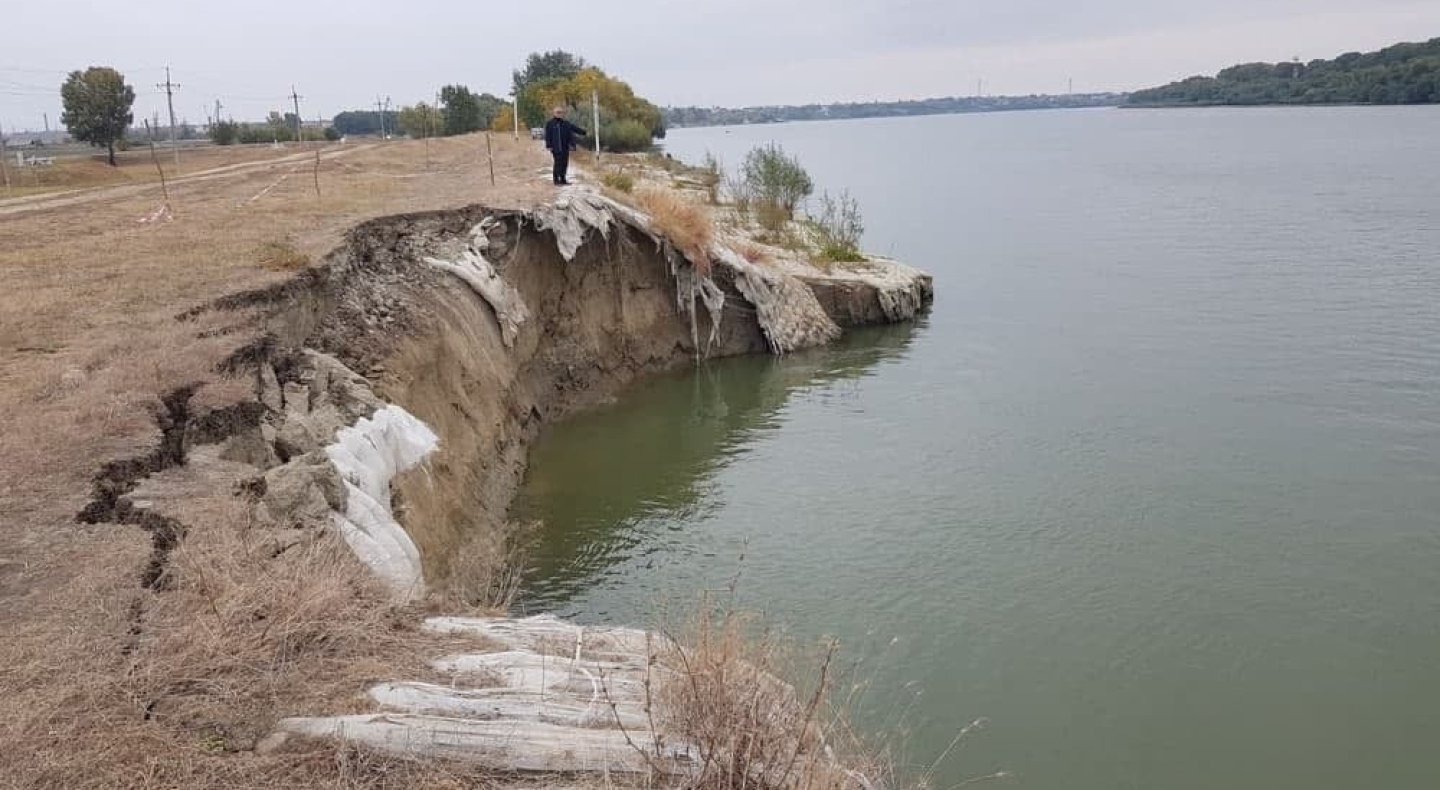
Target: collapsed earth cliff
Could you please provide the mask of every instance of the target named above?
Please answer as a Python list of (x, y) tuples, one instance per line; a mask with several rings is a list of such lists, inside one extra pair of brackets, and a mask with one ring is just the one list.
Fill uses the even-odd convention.
[[(192, 388), (170, 392), (156, 415), (163, 439), (144, 456), (110, 462), (97, 474), (93, 500), (79, 518), (138, 524), (150, 533), (154, 549), (141, 583), (163, 591), (169, 554), (184, 541), (186, 527), (176, 505), (199, 489), (231, 490), (250, 504), (252, 520), (283, 551), (303, 530), (337, 529), (358, 557), (402, 599), (420, 599), (439, 590), (459, 590), (467, 600), (484, 600), (506, 572), (507, 507), (525, 469), (526, 449), (542, 426), (610, 395), (647, 373), (726, 355), (786, 352), (831, 341), (850, 325), (908, 320), (932, 302), (930, 276), (888, 260), (825, 272), (755, 265), (717, 242), (699, 268), (643, 213), (586, 188), (573, 188), (531, 211), (495, 211), (479, 207), (388, 217), (361, 224), (324, 262), (279, 285), (227, 297), (189, 312), (234, 312), (239, 327), (257, 316), (261, 332), (226, 362), (227, 369), (254, 381), (254, 398), (220, 408), (191, 409)], [(634, 744), (617, 713), (615, 723), (591, 751), (568, 748), (597, 728), (594, 709), (557, 723), (551, 709), (523, 705), (507, 714), (484, 700), (460, 705), (476, 721), (514, 716), (526, 726), (563, 727), (540, 735), (561, 747), (525, 764), (468, 740), (457, 750), (508, 768), (620, 771), (637, 763), (618, 754)], [(432, 689), (393, 686), (375, 702), (406, 715), (445, 712), (445, 727), (457, 726), (456, 700)], [(350, 736), (381, 748), (417, 748), (424, 739), (445, 756), (457, 757), (455, 741), (436, 734), (434, 716), (380, 735)], [(520, 668), (545, 651), (527, 636), (506, 666), (489, 666), (491, 677), (532, 679)], [(290, 733), (346, 735), (340, 721), (292, 721)], [(584, 636), (566, 629), (564, 651), (580, 662)], [(634, 633), (624, 633), (629, 655), (640, 651)]]

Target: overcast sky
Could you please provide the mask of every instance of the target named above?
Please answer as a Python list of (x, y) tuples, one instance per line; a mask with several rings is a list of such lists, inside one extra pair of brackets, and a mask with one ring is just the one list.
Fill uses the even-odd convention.
[(6, 43), (0, 50), (0, 123), (6, 128), (40, 128), (44, 112), (54, 126), (59, 112), (58, 86), (66, 71), (91, 65), (117, 66), (137, 90), (136, 121), (163, 107), (164, 65), (170, 65), (177, 83), (176, 114), (200, 124), (218, 97), (236, 119), (262, 118), (268, 110), (289, 109), (287, 95), (295, 84), (306, 118), (370, 105), (381, 95), (401, 104), (427, 98), (442, 84), (456, 82), (499, 94), (508, 92), (510, 72), (531, 51), (561, 48), (583, 55), (658, 103), (732, 106), (971, 95), (982, 78), (985, 94), (1062, 93), (1073, 78), (1075, 91), (1126, 90), (1152, 85), (1246, 61), (1314, 58), (1440, 36), (1440, 0), (900, 0), (608, 0), (510, 0), (503, 2), (248, 0), (232, 4), (189, 0), (95, 3), (89, 0), (8, 3), (3, 15)]

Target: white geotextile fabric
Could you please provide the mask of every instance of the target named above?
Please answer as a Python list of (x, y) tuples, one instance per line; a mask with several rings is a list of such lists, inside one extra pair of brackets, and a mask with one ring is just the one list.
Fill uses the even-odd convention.
[(418, 465), (438, 447), (438, 437), (429, 427), (399, 406), (388, 405), (338, 432), (333, 443), (325, 448), (326, 455), (339, 472), (347, 491), (345, 512), (332, 514), (333, 521), (350, 547), (365, 564), (381, 577), (402, 597), (413, 598), (424, 593), (423, 572), (419, 550), (392, 513), (390, 483), (395, 476)]
[[(552, 230), (562, 257), (570, 262), (592, 229), (608, 239), (613, 226), (622, 222), (646, 234), (666, 251), (676, 283), (678, 307), (692, 319), (692, 334), (698, 350), (700, 344), (695, 319), (695, 302), (705, 308), (712, 322), (706, 349), (717, 339), (726, 295), (712, 277), (703, 275), (656, 229), (650, 217), (639, 210), (614, 201), (597, 192), (577, 188), (565, 190), (553, 204), (540, 206), (532, 214), (538, 228)], [(732, 270), (736, 288), (756, 309), (757, 320), (773, 353), (777, 354), (830, 342), (840, 335), (840, 329), (826, 313), (808, 286), (789, 274), (759, 268), (718, 242), (710, 248), (712, 264)]]

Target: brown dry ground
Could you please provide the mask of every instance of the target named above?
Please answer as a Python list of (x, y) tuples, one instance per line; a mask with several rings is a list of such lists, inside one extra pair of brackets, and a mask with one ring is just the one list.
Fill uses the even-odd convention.
[(127, 151), (116, 151), (116, 167), (109, 166), (103, 149), (88, 149), (81, 155), (55, 154), (53, 166), (17, 168), (15, 164), (13, 146), (8, 149), (10, 155), (5, 161), (10, 183), (9, 190), (0, 186), (0, 207), (12, 200), (75, 190), (86, 190), (101, 186), (144, 185), (160, 181), (154, 161), (159, 158), (167, 179), (182, 178), (230, 166), (271, 161), (283, 156), (299, 153), (304, 149), (292, 145), (278, 150), (268, 144), (182, 148), (178, 168), (173, 152), (158, 147), (153, 157), (148, 146), (139, 146)]
[(497, 187), (490, 187), (483, 136), (420, 141), (323, 147), (316, 196), (313, 152), (292, 150), (226, 153), (249, 162), (195, 162), (171, 184), (172, 222), (140, 223), (163, 203), (158, 185), (132, 183), (0, 205), (0, 635), (0, 787), (470, 787), (492, 781), (461, 768), (383, 760), (334, 746), (265, 756), (250, 750), (277, 716), (296, 711), (343, 710), (363, 682), (407, 670), (423, 676), (422, 658), (436, 654), (436, 642), (415, 632), (419, 612), (390, 606), (361, 567), (322, 533), (285, 548), (255, 540), (244, 511), (226, 491), (197, 496), (185, 505), (186, 538), (171, 560), (171, 589), (155, 593), (138, 582), (152, 543), (139, 527), (76, 523), (100, 463), (148, 451), (159, 438), (151, 412), (159, 394), (187, 383), (203, 382), (196, 402), (222, 405), (249, 394), (251, 384), (217, 375), (215, 363), (248, 338), (231, 312), (180, 323), (176, 314), (226, 293), (276, 282), (337, 246), (345, 229), (375, 216), (477, 203), (522, 209), (550, 195), (547, 157), (532, 141), (495, 137)]

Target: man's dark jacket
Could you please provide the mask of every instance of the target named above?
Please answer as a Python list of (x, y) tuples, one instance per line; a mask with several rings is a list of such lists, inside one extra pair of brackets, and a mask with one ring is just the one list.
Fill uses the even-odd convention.
[(575, 136), (586, 136), (587, 131), (562, 118), (551, 118), (545, 125), (545, 139), (546, 147), (553, 152), (567, 152), (575, 146)]

